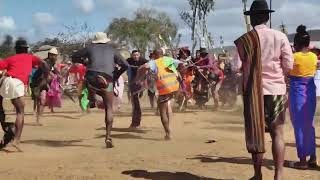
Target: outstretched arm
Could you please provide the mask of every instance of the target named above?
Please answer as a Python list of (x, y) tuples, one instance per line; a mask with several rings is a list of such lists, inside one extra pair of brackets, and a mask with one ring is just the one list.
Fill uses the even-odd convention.
[(149, 71), (150, 69), (150, 65), (151, 64), (147, 63), (143, 65), (138, 69), (136, 78), (133, 80), (136, 82), (142, 81), (140, 80), (143, 79), (143, 76), (144, 78), (148, 70)]

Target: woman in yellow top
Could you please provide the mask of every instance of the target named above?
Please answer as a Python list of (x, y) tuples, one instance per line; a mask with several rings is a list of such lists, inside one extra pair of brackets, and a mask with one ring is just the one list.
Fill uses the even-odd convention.
[[(291, 69), (290, 76), (289, 105), (292, 124), (293, 124), (296, 142), (297, 152), (300, 161), (293, 164), (294, 167), (300, 169), (307, 169), (309, 165), (309, 167), (313, 167), (317, 165), (316, 152), (315, 129), (313, 125), (315, 112), (316, 108), (316, 87), (314, 81), (314, 77), (316, 72), (317, 66), (317, 57), (314, 53), (310, 52), (308, 48), (310, 43), (310, 36), (307, 32), (305, 26), (301, 25), (297, 28), (297, 33), (295, 36), (294, 42), (295, 50), (297, 51), (294, 55), (294, 67), (292, 71)], [(307, 157), (310, 157), (309, 161), (307, 163)]]

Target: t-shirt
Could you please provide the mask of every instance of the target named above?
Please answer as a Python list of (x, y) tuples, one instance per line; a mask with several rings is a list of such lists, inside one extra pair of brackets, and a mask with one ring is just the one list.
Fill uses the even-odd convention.
[[(128, 65), (127, 64), (117, 48), (111, 43), (108, 43), (104, 44), (92, 44), (78, 51), (72, 55), (72, 61), (75, 62), (79, 63), (84, 64), (86, 58), (88, 59), (87, 68), (88, 71), (98, 72), (103, 73), (107, 75), (112, 78), (117, 79), (126, 70)], [(121, 67), (119, 71), (115, 71), (115, 65), (116, 64)]]
[(6, 75), (7, 73), (7, 75), (20, 80), (26, 85), (28, 84), (29, 76), (32, 72), (32, 67), (35, 67), (40, 65), (41, 64), (41, 60), (37, 56), (31, 55), (33, 54), (21, 53), (23, 54), (18, 54), (9, 57), (0, 61), (0, 70), (7, 70)]
[(300, 52), (296, 52), (298, 53), (294, 53), (294, 64), (293, 68), (290, 72), (291, 77), (292, 76), (303, 77), (312, 77), (315, 75), (317, 67), (317, 57), (314, 53), (310, 52), (306, 53)]

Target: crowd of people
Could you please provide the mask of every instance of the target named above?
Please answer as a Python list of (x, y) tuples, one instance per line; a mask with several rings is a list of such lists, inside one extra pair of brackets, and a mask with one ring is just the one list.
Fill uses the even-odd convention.
[[(245, 14), (250, 17), (253, 30), (245, 34), (235, 41), (238, 54), (232, 63), (224, 61), (220, 55), (217, 59), (208, 52), (206, 48), (200, 48), (193, 58), (189, 49), (185, 47), (175, 51), (159, 48), (151, 52), (147, 61), (138, 50), (133, 50), (129, 58), (125, 57), (119, 48), (109, 39), (105, 33), (98, 32), (90, 45), (73, 53), (71, 60), (62, 65), (57, 64), (58, 50), (53, 47), (48, 53), (48, 58), (43, 60), (28, 53), (29, 46), (25, 40), (21, 39), (17, 40), (15, 45), (16, 55), (12, 56), (0, 61), (0, 70), (4, 71), (0, 80), (0, 120), (4, 135), (0, 145), (1, 149), (9, 144), (18, 149), (24, 124), (25, 94), (25, 88), (30, 86), (36, 117), (36, 123), (41, 126), (40, 119), (46, 105), (53, 112), (55, 107), (62, 107), (62, 94), (73, 88), (77, 94), (79, 105), (84, 112), (92, 108), (98, 107), (105, 110), (105, 118), (106, 132), (105, 143), (107, 148), (111, 148), (115, 145), (111, 137), (111, 131), (113, 123), (113, 112), (120, 109), (124, 90), (124, 82), (123, 73), (127, 72), (128, 78), (128, 97), (132, 105), (132, 120), (129, 128), (136, 129), (140, 127), (142, 119), (142, 113), (140, 99), (146, 89), (150, 102), (150, 106), (159, 114), (165, 133), (165, 140), (171, 140), (170, 120), (172, 122), (172, 99), (176, 100), (181, 108), (185, 109), (192, 100), (201, 108), (208, 102), (211, 94), (214, 104), (214, 110), (218, 109), (221, 96), (220, 89), (223, 85), (227, 75), (233, 70), (236, 78), (242, 77), (241, 83), (244, 108), (245, 135), (247, 150), (251, 153), (255, 172), (253, 179), (262, 179), (261, 167), (265, 150), (265, 132), (269, 132), (272, 139), (272, 149), (275, 165), (275, 179), (282, 179), (285, 153), (285, 144), (283, 138), (286, 109), (289, 108), (291, 121), (294, 129), (298, 157), (300, 161), (291, 165), (295, 168), (302, 169), (317, 167), (316, 145), (314, 121), (317, 101), (317, 92), (320, 88), (316, 86), (320, 72), (317, 70), (320, 57), (319, 51), (310, 49), (310, 36), (303, 24), (298, 27), (292, 48), (286, 35), (267, 26), (270, 16), (274, 11), (269, 9), (267, 2), (263, 0), (256, 0)], [(4, 99), (10, 99), (16, 111), (16, 123), (5, 122), (5, 114), (2, 103)], [(97, 100), (100, 95), (101, 100)]]

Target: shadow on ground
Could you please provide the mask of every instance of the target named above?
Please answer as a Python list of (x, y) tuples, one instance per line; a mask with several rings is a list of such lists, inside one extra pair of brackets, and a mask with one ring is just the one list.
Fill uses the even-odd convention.
[(32, 144), (40, 146), (53, 147), (57, 148), (64, 147), (94, 147), (90, 145), (76, 144), (79, 143), (80, 143), (84, 140), (80, 139), (78, 140), (45, 140), (26, 140), (21, 142), (21, 143), (26, 144)]
[[(151, 130), (134, 129), (130, 128), (112, 128), (112, 131), (115, 132), (129, 132), (141, 134), (145, 134), (149, 131)], [(104, 127), (100, 127), (100, 128), (95, 129), (97, 130), (106, 130), (106, 128)]]
[[(203, 163), (227, 163), (245, 165), (252, 165), (252, 161), (251, 158), (241, 157), (224, 157), (212, 156), (200, 155), (195, 156), (197, 157), (192, 158), (188, 158), (186, 159), (195, 160), (199, 160)], [(274, 170), (274, 161), (270, 159), (264, 159), (263, 162), (263, 166), (270, 170)], [(284, 167), (288, 168), (292, 168), (290, 164), (292, 164), (292, 161), (287, 161), (287, 159), (284, 163)], [(312, 168), (308, 170), (311, 170), (320, 171), (320, 167), (316, 167), (318, 168)]]
[[(158, 139), (152, 138), (148, 138), (137, 135), (136, 135), (129, 133), (123, 133), (121, 134), (112, 134), (111, 137), (117, 139), (140, 139), (144, 140), (157, 141), (164, 141), (164, 139)], [(97, 135), (94, 137), (97, 139), (105, 138), (105, 134), (103, 134), (99, 135), (101, 134)]]
[(131, 171), (126, 171), (122, 172), (122, 174), (132, 176), (130, 177), (139, 178), (143, 178), (149, 180), (223, 180), (221, 179), (211, 178), (198, 176), (196, 175), (185, 172), (167, 172), (163, 171), (155, 172), (151, 172), (144, 170), (129, 170)]
[[(200, 162), (205, 163), (227, 163), (245, 165), (252, 165), (252, 160), (248, 158), (244, 157), (226, 157), (210, 156), (202, 155), (198, 155), (192, 158), (188, 158), (186, 159), (193, 160), (200, 160)], [(270, 170), (273, 170), (273, 161), (271, 160), (265, 159), (263, 165), (265, 167)]]
[(69, 119), (73, 119), (71, 120), (78, 119), (79, 119), (79, 117), (75, 117), (66, 115), (56, 114), (51, 114), (49, 115), (44, 115), (43, 117), (51, 118), (49, 117), (61, 118), (62, 120)]

